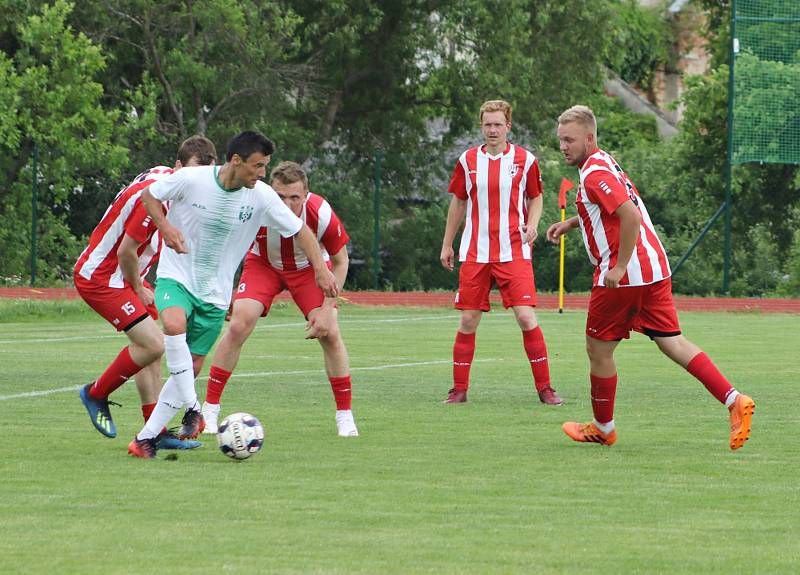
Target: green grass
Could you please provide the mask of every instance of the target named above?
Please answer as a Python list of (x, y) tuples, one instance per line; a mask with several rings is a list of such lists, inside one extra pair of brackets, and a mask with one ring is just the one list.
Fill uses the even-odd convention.
[[(563, 407), (544, 407), (535, 398), (518, 331), (510, 314), (499, 310), (485, 316), (479, 330), (469, 404), (442, 406), (451, 379), (450, 354), (458, 316), (451, 310), (343, 306), (340, 316), (353, 367), (354, 409), (361, 438), (336, 438), (331, 392), (323, 374), (318, 343), (303, 340), (303, 322), (294, 307), (281, 305), (257, 327), (223, 399), (223, 412), (248, 411), (262, 419), (268, 435), (262, 453), (240, 464), (226, 459), (211, 441), (174, 461), (141, 461), (126, 456), (126, 444), (142, 425), (134, 385), (125, 385), (115, 396), (125, 407), (113, 410), (120, 434), (114, 441), (101, 437), (91, 426), (77, 395), (78, 385), (92, 379), (126, 341), (90, 313), (0, 323), (0, 455), (0, 573), (112, 574), (233, 573), (341, 574), (674, 573), (796, 573), (800, 558), (799, 452), (795, 436), (800, 339), (796, 315), (683, 313), (683, 329), (757, 405), (753, 436), (745, 448), (733, 453), (727, 447), (727, 413), (693, 378), (661, 356), (651, 342), (638, 334), (618, 348), (620, 379), (616, 417), (620, 440), (611, 448), (571, 443), (559, 430), (563, 420), (590, 418), (582, 312), (540, 313), (550, 351), (554, 385), (565, 400)], [(197, 390), (203, 397), (206, 378), (200, 377)], [(18, 394), (62, 390), (32, 397)]]

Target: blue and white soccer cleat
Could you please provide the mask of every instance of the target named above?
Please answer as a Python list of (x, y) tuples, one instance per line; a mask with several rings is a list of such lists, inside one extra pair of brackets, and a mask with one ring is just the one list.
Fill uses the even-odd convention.
[(174, 433), (170, 431), (166, 431), (159, 434), (155, 439), (157, 449), (162, 450), (185, 450), (194, 449), (203, 445), (200, 441), (188, 439), (182, 440)]
[(109, 407), (109, 403), (120, 405), (113, 402), (109, 402), (108, 399), (98, 399), (94, 398), (90, 395), (89, 391), (93, 384), (93, 382), (83, 387), (79, 393), (80, 398), (85, 407), (94, 426), (100, 433), (110, 438), (114, 438), (117, 434), (116, 427), (110, 414)]

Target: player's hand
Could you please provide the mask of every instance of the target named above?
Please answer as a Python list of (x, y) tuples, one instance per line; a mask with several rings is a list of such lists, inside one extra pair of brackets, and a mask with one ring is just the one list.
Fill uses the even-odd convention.
[(339, 292), (334, 274), (326, 267), (322, 270), (317, 270), (315, 273), (315, 280), (317, 285), (323, 292), (326, 297), (333, 298), (337, 297)]
[(154, 294), (152, 290), (142, 285), (141, 288), (135, 290), (136, 295), (144, 306), (151, 306), (154, 302)]
[(626, 268), (619, 268), (615, 266), (605, 274), (604, 283), (605, 287), (610, 288), (619, 288), (619, 283), (626, 272)]
[(186, 248), (183, 234), (180, 230), (168, 223), (161, 232), (162, 237), (165, 244), (180, 254), (188, 253), (188, 249)]
[(442, 248), (440, 257), (440, 261), (443, 267), (449, 271), (453, 271), (454, 267), (454, 249), (450, 246), (446, 246)]
[(567, 225), (567, 222), (557, 222), (548, 227), (546, 234), (547, 240), (554, 244), (558, 244), (561, 236), (567, 233), (571, 228), (571, 227)]
[(532, 245), (534, 241), (538, 238), (538, 230), (534, 227), (528, 226), (527, 224), (522, 226), (522, 231), (524, 235), (524, 242), (530, 245)]
[(324, 306), (310, 316), (306, 328), (306, 334), (305, 339), (315, 339), (320, 337), (324, 337), (328, 335), (333, 324), (335, 308), (332, 307), (328, 308)]

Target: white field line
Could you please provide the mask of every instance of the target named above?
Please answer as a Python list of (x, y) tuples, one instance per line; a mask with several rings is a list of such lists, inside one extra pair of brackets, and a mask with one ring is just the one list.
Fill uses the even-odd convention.
[[(448, 314), (446, 315), (435, 315), (395, 318), (375, 318), (353, 319), (340, 319), (339, 324), (343, 326), (359, 324), (375, 324), (402, 323), (420, 321), (427, 321), (446, 320), (451, 321), (460, 317), (456, 314)], [(112, 332), (102, 335), (80, 336), (27, 339), (4, 339), (0, 340), (0, 344), (33, 344), (91, 340), (111, 338), (116, 338), (120, 335)], [(305, 327), (305, 322), (296, 322), (276, 324), (265, 321), (260, 321), (256, 327), (256, 331), (275, 329), (301, 327)]]
[[(437, 365), (451, 364), (452, 360), (433, 360), (435, 361), (415, 362), (363, 367), (355, 367), (351, 368), (351, 372), (365, 371), (377, 371), (393, 369)], [(312, 370), (273, 371), (261, 372), (235, 373), (231, 379), (259, 377), (265, 377), (295, 375), (318, 374), (325, 374), (324, 369), (316, 369)], [(38, 391), (25, 392), (17, 394), (0, 396), (1, 401), (32, 397), (38, 397), (67, 392), (75, 392), (84, 386), (79, 385)], [(501, 359), (493, 359), (476, 360), (472, 363), (478, 363), (498, 361), (504, 361)]]

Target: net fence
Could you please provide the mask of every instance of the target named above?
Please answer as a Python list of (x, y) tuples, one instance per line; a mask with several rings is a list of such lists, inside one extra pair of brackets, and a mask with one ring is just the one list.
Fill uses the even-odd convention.
[(734, 45), (734, 106), (732, 154), (732, 163), (738, 164), (752, 162), (800, 164), (800, 0), (736, 0), (734, 15), (735, 38)]

